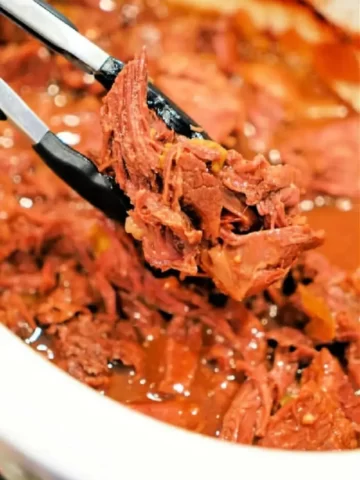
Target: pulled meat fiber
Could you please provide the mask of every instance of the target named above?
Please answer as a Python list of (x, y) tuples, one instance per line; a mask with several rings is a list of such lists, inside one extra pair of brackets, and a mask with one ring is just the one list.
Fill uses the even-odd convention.
[(299, 191), (296, 185), (296, 171), (288, 166), (272, 166), (260, 155), (250, 162), (233, 150), (228, 151), (215, 142), (198, 139), (189, 140), (172, 132), (146, 106), (146, 93), (148, 77), (146, 55), (144, 50), (136, 59), (128, 63), (105, 99), (102, 111), (102, 126), (104, 134), (103, 151), (98, 168), (113, 172), (119, 185), (130, 197), (133, 207), (126, 224), (126, 230), (142, 243), (145, 259), (153, 266), (162, 270), (176, 269), (186, 275), (194, 276), (203, 271), (211, 277), (217, 287), (237, 300), (258, 292), (284, 277), (300, 253), (321, 244), (323, 234), (314, 232), (298, 214)]

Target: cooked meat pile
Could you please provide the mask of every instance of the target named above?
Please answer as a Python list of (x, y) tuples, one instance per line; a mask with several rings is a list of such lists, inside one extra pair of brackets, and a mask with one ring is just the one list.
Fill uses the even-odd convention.
[[(298, 450), (338, 450), (360, 448), (360, 271), (348, 271), (359, 264), (359, 209), (357, 201), (360, 192), (358, 114), (334, 93), (324, 62), (317, 64), (316, 49), (303, 45), (293, 32), (280, 39), (257, 31), (241, 15), (230, 18), (169, 9), (162, 1), (118, 1), (111, 12), (101, 11), (96, 0), (56, 3), (88, 36), (129, 64), (103, 102), (101, 89), (90, 79), (0, 19), (0, 75), (14, 87), (62, 139), (95, 159), (101, 169), (110, 172), (127, 192), (134, 207), (125, 227), (114, 224), (76, 195), (43, 165), (17, 130), (4, 121), (0, 125), (0, 322), (73, 377), (137, 410), (174, 425), (233, 442)], [(210, 133), (215, 142), (191, 140), (174, 135), (146, 108), (144, 96), (148, 68), (152, 79)], [(321, 242), (320, 228), (330, 232), (319, 252), (307, 251)], [(298, 201), (308, 213), (311, 229), (297, 210)], [(169, 272), (159, 274), (157, 269), (182, 271), (182, 281)], [(341, 228), (334, 229), (334, 218), (342, 218)], [(148, 65), (144, 53), (132, 60), (147, 45)]]
[(126, 231), (142, 242), (145, 259), (152, 265), (162, 270), (177, 269), (188, 275), (197, 275), (199, 266), (223, 292), (240, 301), (247, 295), (258, 293), (285, 276), (290, 267), (302, 252), (320, 244), (323, 235), (314, 233), (305, 222), (305, 218), (296, 214), (300, 196), (296, 181), (296, 170), (288, 165), (271, 166), (264, 156), (260, 155), (250, 162), (233, 149), (228, 151), (213, 141), (185, 138), (175, 134), (146, 107), (146, 93), (148, 77), (146, 56), (144, 51), (141, 56), (127, 65), (105, 100), (102, 118), (104, 137), (103, 155), (100, 165), (101, 170), (111, 167), (120, 186), (129, 196), (134, 207), (126, 223)]

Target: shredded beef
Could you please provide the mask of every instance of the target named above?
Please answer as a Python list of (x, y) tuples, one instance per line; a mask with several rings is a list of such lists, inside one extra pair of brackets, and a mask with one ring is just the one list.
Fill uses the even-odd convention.
[[(142, 243), (146, 260), (152, 265), (163, 270), (176, 269), (188, 275), (196, 275), (200, 268), (206, 272), (220, 289), (238, 300), (255, 293), (283, 278), (300, 253), (321, 243), (322, 234), (313, 232), (296, 213), (299, 198), (295, 173), (290, 167), (270, 166), (263, 157), (257, 157), (252, 161), (245, 160), (240, 154), (232, 150), (228, 151), (214, 142), (182, 138), (167, 129), (146, 107), (147, 63), (144, 51), (139, 57), (129, 63), (118, 77), (111, 91), (106, 97), (102, 113), (102, 123), (104, 134), (103, 154), (99, 167), (113, 171), (120, 186), (129, 196), (134, 207), (127, 224), (127, 231)], [(239, 235), (236, 230), (239, 218), (234, 217), (233, 222), (227, 218), (226, 229), (221, 228), (222, 216), (228, 196), (223, 200), (226, 188), (248, 207), (257, 208), (256, 225), (249, 226), (262, 231), (246, 234), (245, 227)]]
[(240, 389), (224, 417), (220, 438), (225, 440), (247, 444), (252, 444), (255, 436), (255, 431), (259, 408), (260, 408), (261, 404), (258, 391), (253, 387), (252, 382), (248, 382), (243, 384)]
[(332, 395), (340, 404), (346, 417), (353, 422), (353, 425), (359, 433), (360, 431), (360, 397), (355, 395), (350, 381), (347, 375), (344, 374), (338, 362), (329, 352), (325, 347), (317, 355), (311, 364), (309, 368), (304, 371), (302, 382), (305, 383), (311, 380), (316, 382), (319, 387), (324, 391)]
[(262, 365), (258, 367), (249, 369), (244, 365), (246, 371), (249, 377), (240, 388), (224, 417), (222, 427), (220, 434), (220, 438), (241, 443), (253, 444), (255, 436), (263, 436), (265, 432), (270, 416), (273, 401), (270, 388), (267, 382), (266, 371)]
[(84, 316), (69, 325), (63, 325), (58, 328), (55, 337), (54, 348), (61, 352), (58, 359), (59, 366), (63, 367), (74, 377), (92, 386), (105, 388), (109, 383), (108, 366), (109, 362), (117, 360), (121, 360), (124, 365), (128, 365), (134, 367), (137, 373), (141, 374), (143, 370), (143, 353), (141, 347), (135, 342), (128, 339), (117, 339), (111, 332), (114, 322), (106, 317), (103, 319), (99, 318), (94, 321), (91, 316)]

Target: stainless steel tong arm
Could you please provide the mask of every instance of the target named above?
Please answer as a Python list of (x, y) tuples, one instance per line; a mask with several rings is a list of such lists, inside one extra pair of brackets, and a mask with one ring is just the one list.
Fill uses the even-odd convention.
[(64, 17), (60, 16), (58, 12), (46, 3), (39, 0), (0, 0), (0, 10), (7, 16), (20, 26), (39, 39), (51, 48), (57, 52), (80, 64), (82, 68), (90, 73), (99, 71), (110, 55), (78, 32), (76, 28)]
[(29, 107), (7, 84), (4, 80), (0, 78), (0, 110), (28, 137), (29, 137), (34, 145), (40, 142), (49, 130), (47, 126)]

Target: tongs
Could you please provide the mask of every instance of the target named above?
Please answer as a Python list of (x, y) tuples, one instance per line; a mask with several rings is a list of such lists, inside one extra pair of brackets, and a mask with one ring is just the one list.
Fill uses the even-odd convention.
[[(11, 88), (0, 78), (0, 120), (8, 118), (30, 138), (34, 150), (52, 170), (80, 195), (111, 218), (123, 222), (130, 207), (129, 199), (110, 176), (100, 173), (94, 163), (86, 157), (62, 142)], [(108, 91), (118, 75), (124, 67), (124, 63), (110, 55), (79, 33), (75, 26), (63, 15), (54, 8), (42, 0), (0, 0), (0, 12), (42, 42), (53, 51), (63, 56), (86, 72), (93, 75)], [(190, 138), (209, 139), (208, 135), (187, 115), (149, 81), (147, 97), (148, 106), (175, 132)]]

